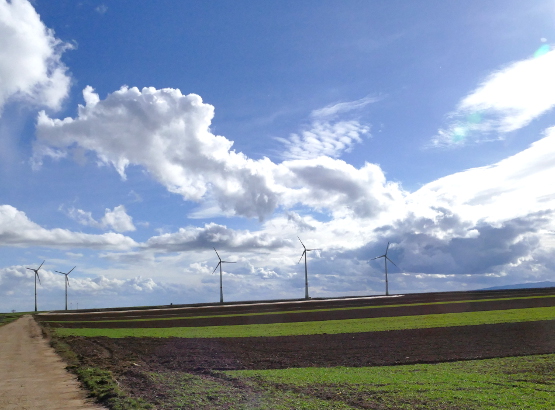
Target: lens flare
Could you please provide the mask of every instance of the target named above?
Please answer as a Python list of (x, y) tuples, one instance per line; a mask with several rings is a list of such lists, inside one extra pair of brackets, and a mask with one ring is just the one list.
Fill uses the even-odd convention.
[(469, 124), (478, 124), (482, 122), (482, 114), (479, 112), (476, 112), (469, 114), (466, 119)]
[(458, 126), (453, 129), (452, 138), (453, 142), (460, 142), (464, 140), (467, 134), (468, 129), (464, 126)]
[(450, 133), (452, 142), (459, 143), (463, 142), (472, 132), (479, 128), (479, 124), (483, 122), (483, 116), (481, 112), (478, 111), (467, 114), (464, 120), (460, 121), (452, 128)]
[(542, 56), (546, 54), (550, 51), (550, 45), (548, 44), (544, 44), (538, 48), (534, 54), (534, 58), (537, 58)]

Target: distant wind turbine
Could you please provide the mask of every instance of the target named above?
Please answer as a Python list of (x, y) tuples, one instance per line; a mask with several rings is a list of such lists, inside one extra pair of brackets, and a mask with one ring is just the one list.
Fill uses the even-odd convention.
[(389, 295), (388, 288), (388, 278), (387, 261), (391, 262), (394, 266), (398, 267), (387, 255), (388, 250), (390, 245), (389, 241), (388, 243), (385, 254), (382, 255), (371, 259), (372, 260), (378, 259), (380, 258), (384, 258), (385, 266), (385, 277), (386, 291), (386, 295)]
[(219, 266), (220, 270), (220, 303), (223, 303), (223, 295), (222, 276), (222, 264), (225, 263), (237, 263), (235, 262), (231, 262), (222, 260), (219, 255), (216, 249), (214, 248), (219, 260), (219, 262), (216, 267), (212, 273), (213, 274), (218, 268)]
[(69, 286), (69, 282), (68, 275), (74, 270), (76, 266), (70, 270), (70, 271), (66, 273), (58, 271), (55, 272), (65, 275), (65, 308), (66, 312), (68, 310), (67, 299), (67, 287)]
[(30, 268), (26, 268), (26, 269), (34, 271), (35, 275), (35, 288), (34, 286), (35, 292), (35, 313), (37, 310), (37, 289), (36, 287), (37, 277), (39, 281), (39, 284), (41, 284), (40, 279), (38, 272), (43, 265), (45, 261), (44, 259), (40, 266), (36, 269)]
[(309, 299), (308, 286), (307, 262), (307, 252), (317, 250), (322, 250), (320, 249), (307, 249), (302, 241), (298, 236), (298, 238), (302, 245), (304, 249), (304, 250), (298, 262), (299, 264), (302, 259), (304, 255), (305, 263), (305, 299)]

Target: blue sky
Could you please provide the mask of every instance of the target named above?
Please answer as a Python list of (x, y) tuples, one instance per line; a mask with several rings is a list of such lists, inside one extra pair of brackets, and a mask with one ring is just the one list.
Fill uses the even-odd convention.
[(43, 265), (38, 289), (39, 309), (63, 309), (64, 278), (58, 272), (77, 267), (70, 276), (70, 306), (91, 307), (219, 301), (219, 278), (211, 273), (218, 261), (213, 249), (236, 264), (224, 265), (224, 300), (296, 298), (305, 296), (300, 237), (309, 248), (322, 248), (309, 254), (310, 296), (384, 294), (383, 264), (369, 259), (382, 254), (390, 241), (390, 256), (397, 264), (389, 276), (391, 293), (463, 290), (518, 283), (553, 280), (555, 192), (551, 182), (555, 176), (555, 1), (378, 2), (358, 1), (218, 1), (212, 2), (148, 1), (0, 1), (0, 311), (33, 309), (33, 273), (25, 268)]

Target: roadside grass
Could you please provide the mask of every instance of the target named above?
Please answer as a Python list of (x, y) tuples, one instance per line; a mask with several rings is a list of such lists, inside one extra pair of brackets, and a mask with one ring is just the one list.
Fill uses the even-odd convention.
[(194, 327), (100, 329), (92, 328), (60, 328), (52, 329), (59, 337), (71, 336), (97, 337), (104, 336), (113, 338), (134, 337), (153, 337), (210, 338), (284, 336), (319, 334), (329, 334), (352, 333), (445, 327), (550, 320), (555, 320), (555, 307), (532, 308), (486, 311), (409, 316), (371, 318), (302, 322), (246, 325)]
[(28, 314), (32, 314), (29, 312), (18, 312), (14, 313), (0, 313), (0, 326), (6, 325), (7, 324), (16, 320), (22, 316)]
[[(257, 370), (227, 371), (223, 373), (256, 391), (266, 391), (266, 400), (276, 400), (273, 408), (302, 408), (309, 409), (332, 408), (412, 409), (555, 409), (555, 355), (531, 356), (431, 364), (403, 365), (399, 366), (348, 368), (343, 367), (329, 368), (296, 368), (280, 370)], [(299, 407), (289, 406), (283, 401), (284, 397), (305, 404)], [(327, 403), (329, 407), (322, 407), (322, 402)]]
[(381, 305), (363, 306), (336, 308), (310, 309), (298, 310), (289, 310), (254, 313), (230, 314), (197, 315), (195, 316), (179, 316), (169, 317), (147, 318), (121, 319), (91, 320), (77, 320), (73, 321), (67, 320), (53, 320), (43, 321), (46, 323), (98, 323), (138, 322), (159, 321), (177, 320), (198, 319), (214, 318), (258, 316), (271, 315), (297, 314), (319, 312), (342, 311), (357, 310), (390, 308), (403, 307), (410, 307), (434, 305), (457, 304), (474, 303), (498, 301), (523, 300), (532, 299), (555, 298), (555, 295), (543, 295), (541, 296), (515, 297), (511, 298), (496, 298), (468, 300), (452, 301), (447, 301), (424, 303), (401, 304)]
[(75, 374), (85, 389), (87, 389), (90, 396), (103, 405), (112, 410), (141, 410), (152, 409), (152, 405), (141, 399), (131, 397), (119, 387), (118, 383), (112, 372), (95, 367), (86, 366), (82, 365), (79, 358), (63, 340), (52, 335), (51, 329), (45, 326), (41, 326), (44, 335), (50, 340), (50, 344), (56, 352), (66, 364), (66, 369)]
[(127, 410), (152, 409), (151, 405), (143, 400), (130, 397), (125, 394), (119, 387), (111, 372), (109, 371), (94, 367), (78, 367), (75, 372), (82, 383), (89, 391), (92, 397), (94, 397), (102, 404), (113, 410)]

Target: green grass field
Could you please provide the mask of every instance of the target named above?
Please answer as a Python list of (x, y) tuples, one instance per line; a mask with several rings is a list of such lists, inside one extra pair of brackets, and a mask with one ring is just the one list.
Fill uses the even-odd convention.
[(476, 325), (546, 320), (555, 320), (555, 307), (518, 309), (441, 314), (376, 318), (337, 320), (306, 322), (263, 324), (226, 326), (192, 327), (100, 329), (86, 328), (59, 328), (54, 330), (57, 336), (81, 336), (90, 337), (103, 336), (115, 338), (130, 337), (171, 337), (194, 338), (243, 337), (278, 336), (350, 333), (394, 330)]
[(167, 399), (157, 407), (163, 409), (187, 408), (204, 409), (304, 409), (308, 410), (331, 409), (476, 409), (555, 409), (555, 354), (512, 358), (493, 359), (425, 365), (421, 364), (384, 367), (336, 368), (305, 368), (278, 370), (217, 372), (209, 376), (178, 373), (157, 373), (149, 376), (158, 383), (163, 383), (168, 389)]

